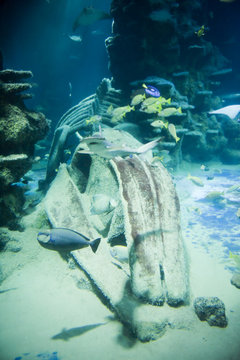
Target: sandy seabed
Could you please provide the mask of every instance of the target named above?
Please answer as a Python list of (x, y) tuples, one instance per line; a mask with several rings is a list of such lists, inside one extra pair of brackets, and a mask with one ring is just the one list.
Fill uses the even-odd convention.
[[(17, 253), (1, 254), (1, 267), (14, 263), (14, 270), (2, 284), (0, 290), (12, 289), (0, 294), (0, 360), (33, 360), (37, 359), (46, 360), (102, 360), (132, 360), (174, 360), (240, 360), (240, 290), (230, 284), (232, 274), (225, 266), (225, 262), (212, 254), (207, 253), (205, 248), (193, 245), (194, 233), (186, 235), (187, 222), (185, 217), (183, 221), (183, 232), (190, 263), (190, 282), (192, 299), (198, 296), (218, 296), (225, 304), (228, 323), (226, 328), (211, 327), (206, 323), (197, 319), (188, 329), (168, 329), (162, 337), (155, 341), (142, 343), (129, 335), (122, 325), (92, 291), (78, 287), (75, 274), (81, 270), (72, 268), (57, 252), (49, 251), (40, 247), (36, 240), (37, 229), (29, 228), (21, 235), (22, 250)], [(206, 229), (199, 227), (197, 237), (206, 236)], [(185, 204), (184, 196), (180, 203), (183, 208)], [(69, 330), (68, 337), (64, 336), (64, 330)], [(187, 212), (183, 211), (184, 217)]]

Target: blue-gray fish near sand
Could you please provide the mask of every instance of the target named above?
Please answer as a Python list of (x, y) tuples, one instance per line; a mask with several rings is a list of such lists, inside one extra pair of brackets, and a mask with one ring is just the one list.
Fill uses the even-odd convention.
[(82, 234), (70, 229), (64, 228), (54, 228), (49, 230), (43, 231), (38, 233), (37, 239), (42, 246), (46, 248), (51, 250), (62, 251), (71, 251), (80, 249), (85, 247), (90, 246), (93, 252), (96, 252), (100, 242), (101, 238), (98, 238), (92, 241), (88, 238)]

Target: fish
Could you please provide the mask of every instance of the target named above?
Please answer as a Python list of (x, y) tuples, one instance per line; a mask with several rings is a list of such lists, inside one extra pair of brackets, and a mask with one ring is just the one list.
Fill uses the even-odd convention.
[(128, 263), (128, 250), (126, 246), (120, 245), (115, 245), (117, 246), (110, 247), (110, 252), (111, 256), (115, 258), (117, 260), (123, 263)]
[(233, 259), (237, 268), (240, 269), (240, 255), (234, 254), (230, 251), (229, 250), (229, 255), (230, 259)]
[(143, 94), (138, 94), (134, 96), (131, 102), (131, 106), (135, 106), (140, 104), (140, 103), (146, 99), (146, 98), (145, 94), (141, 95)]
[(92, 116), (85, 121), (86, 125), (93, 125), (101, 121), (102, 119), (103, 118), (99, 115), (94, 115)]
[(37, 236), (37, 239), (41, 246), (51, 250), (62, 251), (71, 251), (80, 249), (85, 247), (90, 246), (94, 253), (97, 251), (101, 238), (98, 238), (92, 241), (88, 238), (82, 234), (70, 229), (64, 228), (54, 228), (49, 230), (44, 231), (40, 231)]
[(235, 120), (239, 121), (240, 115), (240, 105), (230, 105), (210, 112), (207, 112), (211, 115), (224, 115), (228, 117), (230, 119), (235, 121)]
[(143, 101), (142, 106), (142, 108), (150, 106), (154, 104), (158, 104), (156, 105), (160, 104), (158, 102), (159, 99), (154, 97), (148, 97), (147, 99)]
[(239, 219), (240, 217), (240, 209), (239, 207), (236, 213), (236, 215)]
[(160, 97), (160, 91), (155, 87), (151, 85), (148, 85), (144, 84), (142, 85), (145, 90), (145, 92), (146, 94), (156, 98)]
[(207, 194), (205, 197), (205, 199), (210, 200), (214, 202), (214, 201), (218, 201), (224, 199), (223, 197), (224, 193), (224, 191), (220, 192), (222, 191), (212, 191), (208, 193)]
[(69, 82), (69, 97), (73, 96), (72, 95), (72, 84), (73, 83)]
[(168, 126), (168, 122), (163, 122), (162, 120), (158, 119), (156, 120), (154, 120), (150, 125), (154, 127), (158, 127), (163, 128), (164, 126), (167, 130)]
[(107, 114), (111, 115), (113, 111), (113, 108), (114, 110), (112, 103), (110, 106), (109, 104), (109, 108), (108, 106), (106, 113), (107, 111)]
[(240, 190), (240, 184), (235, 184), (233, 185), (229, 188), (227, 189), (226, 193), (237, 192), (239, 192)]
[(131, 148), (127, 146), (118, 146), (114, 144), (107, 141), (104, 137), (100, 136), (93, 136), (86, 138), (82, 139), (80, 146), (82, 145), (86, 148), (77, 151), (78, 153), (83, 154), (89, 154), (93, 155), (94, 154), (107, 159), (111, 159), (118, 156), (123, 157), (128, 156), (134, 154), (142, 154), (150, 150), (156, 146), (163, 138), (159, 138), (145, 144), (136, 149)]
[(177, 143), (180, 139), (180, 137), (178, 137), (176, 133), (176, 129), (174, 124), (170, 123), (168, 126), (168, 130), (171, 135), (175, 140)]
[(73, 24), (73, 31), (74, 31), (80, 26), (87, 26), (92, 24), (96, 22), (97, 21), (102, 20), (111, 19), (111, 18), (110, 14), (107, 13), (99, 9), (98, 9), (91, 7), (86, 7), (82, 9), (82, 10), (75, 20)]
[(56, 340), (60, 340), (67, 341), (72, 338), (78, 336), (82, 335), (87, 332), (98, 327), (106, 324), (106, 322), (104, 323), (90, 324), (88, 325), (72, 328), (69, 329), (63, 328), (63, 330), (59, 333), (51, 337), (51, 339)]
[(96, 194), (92, 196), (91, 203), (91, 207), (90, 211), (92, 215), (97, 215), (105, 213), (109, 213), (114, 210), (118, 203), (116, 200), (105, 194)]
[(112, 116), (111, 121), (112, 123), (116, 123), (120, 121), (125, 117), (127, 113), (135, 110), (134, 106), (127, 105), (127, 106), (118, 107), (113, 110), (112, 112)]
[(177, 115), (182, 114), (182, 110), (181, 107), (177, 108), (173, 107), (169, 107), (167, 108), (166, 108), (159, 112), (159, 116), (167, 117), (174, 116), (179, 116)]
[(69, 38), (73, 41), (78, 42), (82, 42), (82, 37), (79, 35), (68, 35)]
[(200, 168), (202, 171), (209, 171), (209, 167), (206, 165), (202, 164)]
[(203, 24), (196, 32), (195, 30), (195, 34), (199, 37), (206, 35), (205, 34), (205, 27)]
[(203, 187), (204, 185), (203, 181), (198, 177), (194, 176), (190, 176), (192, 175), (188, 174), (187, 179), (193, 182), (195, 185)]
[(141, 110), (148, 114), (152, 114), (157, 113), (159, 114), (162, 109), (161, 105), (156, 104), (158, 103), (154, 103), (151, 105), (142, 107)]

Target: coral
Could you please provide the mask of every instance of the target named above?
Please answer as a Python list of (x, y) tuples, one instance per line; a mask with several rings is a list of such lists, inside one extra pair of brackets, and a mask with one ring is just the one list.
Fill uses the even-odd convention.
[[(6, 224), (14, 219), (18, 219), (20, 211), (14, 208), (14, 199), (15, 199), (17, 209), (22, 202), (21, 190), (15, 191), (11, 184), (19, 181), (22, 176), (31, 168), (34, 160), (34, 144), (45, 136), (48, 130), (48, 124), (43, 114), (34, 112), (27, 109), (23, 101), (31, 97), (31, 94), (21, 93), (31, 88), (31, 84), (22, 81), (32, 76), (32, 71), (17, 71), (8, 69), (0, 71), (0, 180), (1, 212), (4, 208), (5, 217), (1, 225)], [(11, 204), (7, 204), (6, 197), (11, 198)]]

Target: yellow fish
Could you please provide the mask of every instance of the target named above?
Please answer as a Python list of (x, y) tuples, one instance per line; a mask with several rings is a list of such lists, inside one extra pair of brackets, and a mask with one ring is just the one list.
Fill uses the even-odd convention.
[(107, 110), (107, 114), (112, 114), (113, 110), (113, 105), (111, 104), (108, 108)]
[(150, 124), (150, 125), (154, 127), (161, 127), (161, 128), (165, 127), (167, 130), (168, 126), (168, 122), (164, 123), (162, 120), (158, 119), (154, 121)]
[(160, 112), (159, 111), (159, 115), (164, 117), (168, 117), (180, 114), (182, 114), (182, 110), (181, 107), (177, 108), (173, 107), (169, 107), (164, 109)]
[(168, 126), (168, 130), (172, 137), (175, 139), (176, 143), (181, 139), (177, 136), (176, 131), (176, 129), (174, 124), (169, 124)]
[(240, 255), (234, 254), (230, 251), (229, 250), (229, 255), (230, 259), (233, 259), (237, 268), (240, 269)]
[(199, 37), (206, 35), (205, 34), (205, 27), (203, 24), (199, 29), (199, 30), (194, 33)]
[(188, 173), (187, 179), (193, 182), (195, 185), (203, 187), (204, 185), (202, 180), (198, 177), (192, 176), (189, 174)]
[(102, 117), (98, 115), (95, 115), (86, 120), (86, 125), (92, 125), (96, 123), (97, 122), (101, 121)]
[(126, 113), (130, 112), (135, 110), (134, 106), (127, 105), (127, 106), (118, 107), (112, 111), (112, 117), (111, 121), (112, 123), (116, 123), (122, 121), (123, 119), (126, 115)]
[(139, 104), (146, 99), (145, 93), (144, 95), (140, 94), (139, 94), (135, 96), (134, 96), (131, 102), (131, 105), (134, 106), (138, 105)]

